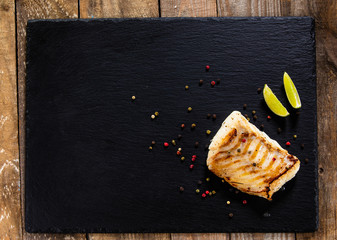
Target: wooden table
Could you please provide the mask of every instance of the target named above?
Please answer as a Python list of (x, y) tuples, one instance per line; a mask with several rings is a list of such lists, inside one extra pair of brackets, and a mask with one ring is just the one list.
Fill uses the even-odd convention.
[[(333, 240), (337, 239), (337, 110), (337, 0), (331, 0), (160, 0), (11, 0), (0, 0), (0, 125), (0, 186), (1, 190), (0, 199), (0, 239), (53, 239), (94, 240), (117, 239), (224, 239), (280, 239), (284, 240), (299, 239), (317, 239), (322, 240), (329, 239)], [(23, 212), (24, 204), (23, 200), (24, 182), (24, 131), (25, 87), (25, 47), (26, 25), (28, 19), (55, 18), (90, 18), (147, 17), (206, 17), (209, 16), (215, 17), (238, 16), (311, 16), (316, 19), (317, 97), (319, 157), (319, 205), (320, 223), (319, 230), (314, 233), (266, 233), (180, 234), (75, 234), (71, 235), (55, 234), (30, 234), (24, 231)]]

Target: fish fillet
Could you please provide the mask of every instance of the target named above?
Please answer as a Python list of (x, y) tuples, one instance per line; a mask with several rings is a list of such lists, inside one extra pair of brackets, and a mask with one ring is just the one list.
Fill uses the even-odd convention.
[(258, 129), (252, 124), (238, 111), (233, 111), (225, 120), (219, 130), (214, 137), (209, 147), (209, 151), (207, 161), (207, 165), (210, 171), (227, 182), (234, 187), (245, 193), (262, 197), (271, 200), (274, 193), (280, 189), (283, 185), (294, 177), (300, 168), (300, 162), (298, 158), (290, 154), (284, 149), (274, 140)]

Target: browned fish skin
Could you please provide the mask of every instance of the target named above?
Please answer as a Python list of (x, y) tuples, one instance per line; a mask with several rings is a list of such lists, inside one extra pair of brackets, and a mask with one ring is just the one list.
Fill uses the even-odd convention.
[(269, 138), (265, 133), (260, 131), (252, 124), (248, 122), (244, 116), (243, 117), (239, 111), (235, 111), (228, 116), (213, 139), (209, 149), (207, 164), (210, 171), (227, 181), (229, 184), (246, 193), (262, 197), (271, 200), (272, 195), (277, 191), (288, 181), (294, 177), (299, 169), (300, 163), (298, 158), (290, 154), (275, 141)]

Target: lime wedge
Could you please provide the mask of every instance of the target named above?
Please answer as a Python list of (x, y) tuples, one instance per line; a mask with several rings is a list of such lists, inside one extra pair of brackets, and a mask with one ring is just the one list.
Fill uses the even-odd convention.
[(289, 114), (289, 112), (287, 110), (278, 99), (272, 91), (268, 86), (266, 83), (263, 90), (263, 95), (266, 102), (266, 103), (272, 112), (279, 116), (284, 117), (288, 116)]
[(288, 100), (290, 103), (292, 107), (296, 109), (301, 108), (301, 101), (296, 88), (294, 84), (289, 75), (285, 72), (284, 73), (283, 80), (286, 93)]

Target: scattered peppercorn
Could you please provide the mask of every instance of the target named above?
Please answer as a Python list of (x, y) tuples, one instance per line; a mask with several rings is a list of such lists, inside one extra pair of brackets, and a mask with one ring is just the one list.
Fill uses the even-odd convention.
[(180, 153), (182, 152), (178, 151), (175, 153), (179, 156), (182, 154)]
[(194, 162), (195, 162), (196, 158), (192, 158), (191, 161)]
[(184, 161), (185, 159), (184, 155), (182, 158), (181, 156), (181, 161)]
[(217, 193), (216, 192), (215, 190), (212, 190), (212, 193), (213, 195)]
[(277, 130), (278, 133), (281, 133), (282, 131), (281, 127), (280, 129), (279, 127)]
[(202, 181), (200, 180), (198, 180), (198, 185), (201, 185), (202, 183)]
[(248, 154), (251, 154), (251, 151), (248, 151)]
[(307, 158), (305, 158), (305, 162), (306, 164), (309, 163), (309, 159)]
[(247, 108), (247, 104), (243, 104), (243, 109), (246, 109)]
[(263, 214), (263, 217), (270, 217), (271, 216), (270, 213), (266, 212)]
[(239, 191), (237, 190), (235, 190), (235, 194), (239, 194)]
[(238, 147), (237, 152), (239, 152), (240, 154), (241, 150), (240, 147), (239, 149)]
[(168, 147), (170, 145), (166, 142), (164, 142), (164, 147)]
[(245, 143), (246, 141), (246, 139), (242, 139), (242, 142)]
[(207, 195), (211, 196), (212, 194), (212, 192), (208, 192), (210, 193)]
[(206, 132), (207, 135), (210, 135), (211, 133), (210, 129), (209, 131), (208, 129)]
[(180, 140), (182, 137), (182, 135), (180, 134), (178, 134), (177, 138)]
[(176, 144), (175, 140), (172, 140), (171, 142), (174, 147)]
[(155, 119), (155, 115), (153, 115), (155, 114), (151, 115), (151, 119)]
[(225, 179), (220, 180), (222, 181), (222, 183), (226, 182), (223, 180)]
[(194, 167), (194, 165), (192, 164), (188, 167), (191, 169), (195, 168)]
[(213, 114), (212, 117), (213, 120), (217, 119), (216, 118), (216, 114)]
[(207, 176), (206, 181), (209, 182), (210, 180), (209, 176), (208, 178)]
[(229, 213), (229, 217), (231, 218), (235, 215), (233, 213)]
[(272, 160), (275, 161), (277, 159), (273, 157)]
[(181, 124), (181, 127), (182, 129), (185, 128), (185, 124)]
[(216, 81), (216, 84), (219, 85), (220, 84), (220, 80), (219, 77)]
[(207, 70), (205, 71), (209, 71), (210, 67), (209, 65), (206, 65), (205, 69)]
[(154, 114), (155, 116), (159, 116), (159, 112), (155, 112)]
[(132, 96), (132, 100), (135, 100), (137, 98), (134, 96)]
[(244, 205), (248, 203), (247, 202), (246, 200), (242, 200), (244, 201), (242, 202)]
[(207, 189), (205, 192), (208, 196), (209, 192)]
[(195, 190), (197, 194), (201, 192), (199, 191), (201, 190), (197, 189)]
[(230, 205), (230, 201), (227, 201), (226, 204), (229, 205)]
[(211, 81), (211, 86), (214, 87), (216, 83), (215, 81)]
[(255, 115), (253, 117), (254, 121), (256, 121), (258, 117)]
[(301, 146), (301, 149), (304, 149), (304, 144), (302, 142)]
[(193, 130), (196, 126), (196, 124), (194, 123), (193, 124), (192, 122), (191, 127)]
[(202, 85), (204, 81), (201, 79), (200, 78), (199, 82), (200, 87)]
[(297, 135), (293, 135), (293, 139), (296, 139), (297, 137)]
[(179, 189), (180, 192), (183, 192), (184, 191), (184, 187), (180, 186)]
[(192, 158), (197, 158), (197, 156), (195, 155), (193, 155)]
[(185, 90), (188, 90), (189, 88), (189, 86), (187, 84), (185, 87)]
[(203, 192), (202, 197), (205, 198), (206, 196), (205, 192), (204, 194)]
[(260, 130), (263, 130), (264, 129), (264, 125), (262, 123), (260, 126)]
[(151, 143), (152, 145), (156, 145), (154, 144), (157, 142), (153, 141)]
[(271, 116), (268, 115), (267, 118), (269, 121), (271, 118)]
[(288, 141), (287, 143), (286, 141), (286, 145), (289, 146), (292, 144)]
[(153, 149), (152, 146), (149, 146), (149, 150), (152, 150)]
[(255, 167), (256, 165), (256, 163), (251, 164)]
[(188, 107), (187, 111), (188, 109), (188, 112), (190, 112), (192, 111), (192, 107)]
[(250, 118), (248, 116), (247, 120), (250, 121)]
[(252, 115), (255, 115), (256, 113), (256, 111), (254, 109), (252, 112)]
[(195, 142), (195, 148), (198, 148), (199, 144), (199, 142)]
[(244, 114), (245, 118), (247, 119), (248, 118), (248, 114)]
[(178, 151), (182, 151), (182, 148), (178, 148)]
[(211, 114), (209, 112), (206, 117), (207, 117), (208, 120), (211, 116)]
[(262, 91), (262, 89), (260, 88), (259, 89), (258, 87), (257, 92), (259, 95)]
[(207, 143), (205, 146), (205, 150), (208, 150), (209, 145)]

